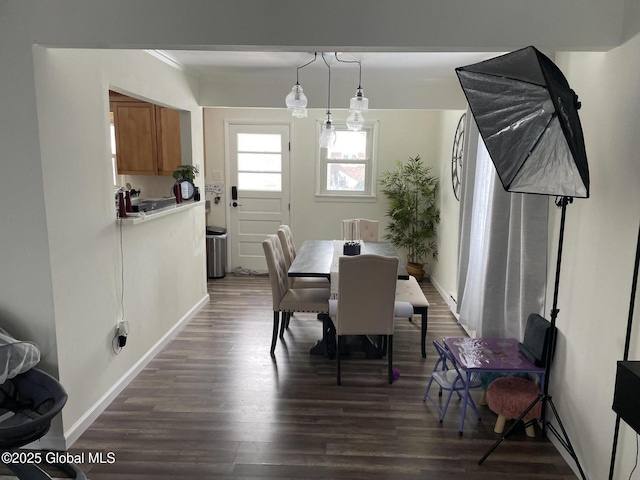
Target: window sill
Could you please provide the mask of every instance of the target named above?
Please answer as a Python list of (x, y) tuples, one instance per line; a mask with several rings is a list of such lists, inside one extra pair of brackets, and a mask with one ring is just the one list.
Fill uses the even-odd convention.
[(325, 194), (316, 194), (314, 199), (318, 202), (338, 202), (342, 203), (346, 202), (357, 203), (373, 203), (377, 201), (377, 197), (373, 195), (368, 195), (364, 194), (360, 195), (341, 195), (333, 194), (329, 195)]
[(200, 206), (200, 205), (204, 206), (206, 202), (202, 201), (195, 202), (186, 202), (182, 204), (170, 206), (149, 212), (133, 213), (129, 214), (126, 218), (117, 219), (116, 221), (120, 221), (123, 225), (135, 225), (158, 219)]

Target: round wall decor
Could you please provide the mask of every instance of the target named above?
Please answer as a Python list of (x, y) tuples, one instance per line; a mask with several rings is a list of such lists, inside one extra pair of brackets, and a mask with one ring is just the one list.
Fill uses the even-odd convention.
[(463, 163), (464, 135), (465, 137), (465, 125), (466, 113), (464, 113), (459, 120), (455, 133), (454, 138), (452, 152), (451, 166), (452, 186), (454, 195), (457, 200), (460, 200), (460, 185)]

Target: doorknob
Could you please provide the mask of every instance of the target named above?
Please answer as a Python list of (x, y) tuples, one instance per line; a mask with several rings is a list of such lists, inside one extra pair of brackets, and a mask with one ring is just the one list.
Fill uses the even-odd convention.
[(236, 186), (232, 186), (232, 199), (233, 201), (232, 206), (234, 207), (243, 206), (240, 204), (238, 204), (236, 200), (238, 199), (238, 191)]

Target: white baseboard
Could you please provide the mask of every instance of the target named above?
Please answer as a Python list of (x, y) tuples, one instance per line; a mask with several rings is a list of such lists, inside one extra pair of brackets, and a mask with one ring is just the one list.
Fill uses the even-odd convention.
[(459, 320), (459, 315), (457, 312), (457, 303), (455, 298), (451, 292), (445, 291), (439, 283), (432, 277), (429, 279), (441, 296), (445, 301), (453, 315)]
[(184, 327), (194, 316), (199, 310), (209, 302), (209, 294), (207, 294), (197, 303), (162, 337), (121, 377), (119, 381), (110, 388), (80, 419), (65, 432), (64, 437), (46, 435), (38, 441), (32, 443), (27, 447), (37, 449), (63, 451), (67, 450), (89, 427), (108, 406), (143, 369)]

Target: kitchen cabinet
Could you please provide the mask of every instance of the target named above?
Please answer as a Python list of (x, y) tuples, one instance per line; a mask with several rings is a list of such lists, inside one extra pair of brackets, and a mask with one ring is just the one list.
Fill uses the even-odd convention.
[(158, 175), (171, 175), (181, 163), (180, 115), (178, 111), (173, 109), (163, 107), (155, 105), (155, 110), (157, 149), (158, 167)]
[(182, 163), (181, 150), (180, 123), (180, 115), (179, 111), (128, 97), (110, 91), (110, 107), (114, 117), (116, 151), (117, 173), (121, 175), (172, 175), (173, 171)]

